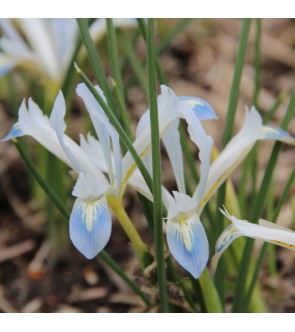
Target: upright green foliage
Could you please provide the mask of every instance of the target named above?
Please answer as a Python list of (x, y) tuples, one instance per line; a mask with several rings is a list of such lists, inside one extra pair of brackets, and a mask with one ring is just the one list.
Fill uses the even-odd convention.
[(160, 135), (159, 137), (159, 123), (157, 101), (156, 76), (155, 63), (154, 27), (154, 19), (148, 19), (147, 40), (147, 55), (149, 104), (150, 113), (151, 133), (152, 154), (153, 176), (153, 198), (154, 234), (156, 252), (157, 272), (157, 279), (159, 287), (161, 310), (163, 312), (169, 312), (166, 278), (166, 273), (163, 242), (163, 232), (162, 219), (163, 215), (162, 206), (162, 189), (161, 166)]

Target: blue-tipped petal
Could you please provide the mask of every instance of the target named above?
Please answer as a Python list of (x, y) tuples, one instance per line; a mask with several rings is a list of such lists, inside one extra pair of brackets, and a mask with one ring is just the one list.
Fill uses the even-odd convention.
[(261, 130), (261, 135), (260, 139), (272, 139), (280, 141), (288, 144), (295, 145), (295, 141), (294, 137), (290, 135), (287, 131), (283, 130), (283, 129), (270, 126), (263, 126)]
[(176, 222), (168, 220), (166, 228), (168, 246), (171, 253), (177, 262), (197, 279), (199, 277), (206, 266), (209, 256), (209, 246), (207, 237), (203, 226), (197, 214), (195, 214), (190, 218)]
[(10, 131), (1, 141), (4, 142), (12, 139), (13, 138), (20, 137), (24, 135), (20, 128), (19, 129), (19, 124), (17, 123), (15, 123)]
[(193, 97), (181, 96), (183, 97), (178, 97), (178, 100), (181, 101), (185, 102), (190, 107), (200, 120), (205, 120), (214, 119), (218, 118), (214, 110), (210, 104), (201, 98)]
[(5, 75), (6, 74), (10, 71), (11, 71), (11, 70), (14, 66), (12, 64), (8, 64), (8, 65), (1, 66), (0, 69), (0, 77)]
[(70, 234), (70, 238), (74, 245), (86, 258), (91, 259), (95, 257), (100, 251), (102, 251), (108, 242), (110, 237), (112, 225), (111, 220), (111, 215), (105, 198), (96, 201), (84, 202), (78, 198), (75, 203), (70, 218), (69, 228)]

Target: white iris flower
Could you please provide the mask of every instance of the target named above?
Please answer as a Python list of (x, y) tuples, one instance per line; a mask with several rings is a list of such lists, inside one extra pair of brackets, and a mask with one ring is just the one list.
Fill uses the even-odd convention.
[[(63, 19), (59, 18), (47, 19), (35, 19), (0, 19), (0, 28), (2, 31), (2, 36), (0, 39), (0, 76), (17, 66), (23, 67), (29, 71), (38, 72), (47, 81), (53, 82), (57, 86), (57, 90), (61, 85), (75, 51), (76, 43), (79, 36), (79, 30), (75, 19)], [(106, 31), (106, 26), (105, 19), (97, 19), (92, 24), (89, 31), (94, 41), (98, 41), (102, 38)], [(131, 27), (136, 25), (136, 19), (120, 19), (118, 18), (113, 21), (115, 27)]]
[[(201, 214), (205, 205), (211, 197), (243, 160), (258, 140), (272, 139), (295, 145), (295, 139), (284, 130), (267, 126), (263, 126), (261, 116), (253, 106), (250, 110), (246, 109), (246, 115), (243, 126), (238, 134), (234, 136), (214, 162), (210, 165), (211, 153), (213, 141), (211, 137), (207, 135), (202, 126), (200, 120), (215, 118), (215, 113), (209, 104), (199, 99), (193, 99), (189, 97), (181, 97), (177, 99), (170, 89), (170, 97), (171, 109), (177, 107), (181, 109), (179, 117), (185, 118), (188, 125), (188, 132), (192, 141), (196, 144), (199, 150), (200, 168), (200, 181), (191, 198), (186, 194), (183, 165), (183, 158), (178, 129), (179, 119), (174, 120), (163, 137), (164, 144), (171, 161), (176, 180), (178, 191), (173, 191), (173, 196), (163, 187), (163, 201), (168, 211), (166, 231), (168, 246), (176, 261), (196, 278), (200, 276), (206, 265), (209, 257), (209, 245), (205, 231), (200, 219)], [(137, 185), (141, 183), (139, 190), (148, 197), (148, 191), (143, 181), (140, 182), (140, 174), (136, 173)]]

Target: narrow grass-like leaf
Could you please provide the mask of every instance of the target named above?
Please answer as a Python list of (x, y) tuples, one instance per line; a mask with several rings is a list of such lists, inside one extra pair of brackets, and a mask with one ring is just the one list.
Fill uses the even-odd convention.
[(125, 97), (120, 68), (118, 51), (115, 31), (112, 19), (107, 17), (106, 21), (107, 25), (107, 39), (109, 51), (109, 55), (111, 64), (111, 67), (118, 93), (118, 99), (119, 103), (118, 103), (120, 110), (120, 117), (123, 127), (128, 135), (129, 139), (132, 139), (132, 133), (130, 128), (128, 116), (126, 107), (125, 102)]
[(147, 40), (147, 57), (148, 79), (148, 91), (150, 115), (151, 131), (152, 160), (153, 180), (153, 198), (154, 234), (156, 256), (157, 268), (157, 278), (159, 287), (160, 303), (162, 312), (169, 312), (165, 263), (163, 241), (163, 223), (162, 216), (163, 218), (162, 205), (162, 190), (161, 167), (161, 160), (160, 141), (158, 112), (157, 101), (156, 76), (155, 59), (154, 30), (154, 19), (148, 19)]
[(139, 60), (136, 54), (131, 41), (124, 33), (121, 33), (122, 40), (124, 44), (124, 48), (128, 60), (133, 69), (135, 77), (136, 77), (146, 95), (148, 94), (148, 86), (147, 84), (145, 72), (142, 65)]
[(264, 122), (265, 123), (269, 122), (274, 116), (276, 113), (280, 105), (284, 102), (287, 97), (287, 95), (285, 91), (282, 91), (277, 98), (274, 103), (270, 110), (265, 114), (263, 118)]
[[(234, 124), (235, 115), (237, 107), (239, 95), (240, 86), (246, 53), (248, 39), (251, 23), (251, 19), (243, 19), (240, 37), (235, 65), (233, 78), (231, 88), (228, 108), (226, 116), (225, 129), (223, 134), (222, 143), (223, 147), (228, 143), (232, 135)], [(215, 235), (216, 239), (222, 231), (223, 227), (223, 222), (224, 218), (219, 209), (225, 201), (226, 190), (225, 189), (225, 184), (223, 184), (218, 191), (217, 197), (216, 214), (216, 231)], [(223, 295), (224, 288), (223, 284), (224, 280), (224, 276), (223, 274), (224, 270), (221, 266), (216, 273), (216, 280), (218, 280), (218, 289), (221, 299), (224, 299), (224, 293)], [(222, 260), (220, 263), (222, 264)]]
[(90, 64), (94, 75), (102, 90), (103, 90), (108, 103), (110, 106), (111, 110), (115, 111), (113, 100), (104, 70), (102, 65), (94, 43), (89, 32), (88, 23), (87, 19), (82, 18), (78, 18), (77, 21), (80, 30), (81, 38), (86, 48)]
[(170, 30), (161, 41), (158, 46), (158, 54), (161, 54), (168, 47), (178, 34), (179, 34), (194, 20), (191, 18), (183, 18), (177, 25), (176, 23), (175, 27)]
[[(208, 282), (206, 282), (199, 285), (202, 289), (204, 295), (207, 292), (203, 290), (208, 289), (209, 289), (209, 293), (212, 294), (217, 294), (215, 286), (213, 281), (208, 272), (207, 267), (202, 274), (206, 273), (206, 278), (208, 278)], [(161, 84), (169, 85), (168, 84), (168, 83), (158, 57), (156, 53), (156, 65), (158, 76), (158, 78)], [(209, 310), (216, 312), (220, 311), (221, 305), (220, 298), (219, 300), (218, 296), (213, 299), (216, 301), (211, 302), (210, 300), (210, 304), (214, 307), (211, 307), (211, 305)], [(146, 24), (144, 19), (138, 18), (137, 20), (143, 37), (146, 42)], [(190, 149), (184, 151), (184, 153), (185, 158), (186, 158), (194, 160), (193, 154), (192, 153)], [(181, 139), (183, 140), (187, 139), (184, 134), (184, 130), (180, 130)], [(192, 162), (191, 164), (191, 168), (192, 174), (196, 169)], [(187, 154), (191, 154), (190, 158), (185, 154), (187, 151)], [(196, 292), (196, 296), (199, 296), (199, 293)], [(164, 213), (165, 215), (165, 210)]]
[(253, 103), (256, 108), (259, 109), (258, 99), (260, 90), (260, 78), (261, 58), (260, 46), (261, 44), (261, 38), (262, 22), (260, 18), (256, 18), (256, 29), (255, 46), (254, 71), (254, 86)]
[[(52, 201), (67, 221), (70, 217), (70, 213), (55, 193), (50, 186), (43, 178), (40, 174), (38, 170), (27, 155), (22, 147), (18, 141), (15, 138), (14, 141), (15, 145), (26, 166), (32, 175), (46, 194)], [(140, 289), (125, 273), (112, 259), (104, 250), (99, 255), (104, 261), (108, 265), (129, 285), (136, 294), (140, 296), (145, 303), (150, 307), (151, 303), (147, 295), (140, 290)]]

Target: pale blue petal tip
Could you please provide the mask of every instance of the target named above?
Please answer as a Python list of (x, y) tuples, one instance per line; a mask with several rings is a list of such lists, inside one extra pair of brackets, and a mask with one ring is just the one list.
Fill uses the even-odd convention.
[(6, 65), (2, 67), (0, 67), (0, 77), (3, 76), (9, 72), (14, 67), (11, 65)]
[(205, 268), (209, 258), (209, 246), (206, 234), (204, 228), (200, 222), (193, 224), (193, 230), (191, 233), (191, 250), (187, 250), (181, 234), (170, 227), (167, 222), (167, 240), (169, 249), (177, 262), (185, 269), (196, 279), (198, 279)]
[[(71, 214), (69, 226), (70, 238), (74, 245), (86, 258), (91, 259), (93, 258), (104, 249), (110, 238), (112, 225), (111, 220), (111, 215), (105, 199), (91, 203), (85, 203), (77, 199)], [(87, 217), (88, 219), (88, 226), (87, 223)], [(91, 219), (91, 223), (89, 224), (90, 219)]]
[(270, 130), (264, 132), (264, 138), (267, 139), (276, 139), (278, 140), (291, 139), (293, 138), (288, 132), (280, 128), (270, 127), (269, 125)]
[(214, 110), (210, 104), (201, 98), (193, 97), (181, 96), (183, 97), (178, 97), (179, 102), (180, 101), (185, 101), (191, 108), (200, 120), (205, 120), (214, 119), (218, 118)]
[(18, 125), (18, 123), (16, 123), (12, 128), (8, 134), (8, 135), (4, 137), (1, 141), (4, 142), (12, 139), (13, 138), (19, 137), (23, 136), (23, 134), (21, 130)]

